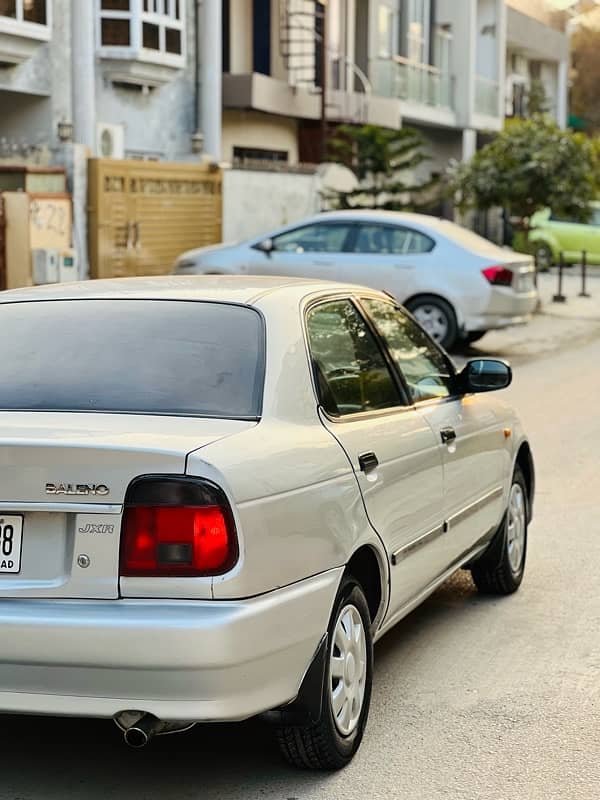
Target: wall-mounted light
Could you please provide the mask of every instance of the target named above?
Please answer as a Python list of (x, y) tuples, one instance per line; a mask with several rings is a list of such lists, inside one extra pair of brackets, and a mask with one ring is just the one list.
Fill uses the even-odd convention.
[(60, 120), (57, 126), (58, 137), (60, 141), (65, 143), (73, 141), (73, 123), (67, 120)]
[(195, 154), (201, 154), (204, 149), (204, 135), (201, 131), (197, 131), (191, 135), (191, 142), (192, 152)]

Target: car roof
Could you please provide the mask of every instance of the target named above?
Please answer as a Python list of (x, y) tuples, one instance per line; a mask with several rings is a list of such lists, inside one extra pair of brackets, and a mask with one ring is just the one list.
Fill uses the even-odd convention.
[(105, 279), (31, 287), (0, 292), (0, 304), (21, 302), (93, 299), (125, 299), (182, 300), (229, 303), (253, 305), (266, 296), (281, 292), (291, 292), (300, 299), (309, 295), (347, 290), (374, 293), (366, 287), (313, 279), (291, 278), (271, 276), (206, 275), (202, 276), (166, 276)]

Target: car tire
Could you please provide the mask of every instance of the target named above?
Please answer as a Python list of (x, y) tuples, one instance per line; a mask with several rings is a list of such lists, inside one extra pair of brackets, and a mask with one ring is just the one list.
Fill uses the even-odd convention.
[(494, 539), (486, 552), (471, 568), (472, 579), (480, 593), (505, 595), (514, 593), (519, 587), (522, 581), (525, 567), (527, 546), (528, 510), (528, 497), (526, 483), (521, 469), (517, 466), (514, 473), (509, 494), (508, 506), (502, 523)]
[(434, 295), (420, 295), (407, 302), (406, 307), (434, 340), (448, 351), (453, 347), (458, 337), (458, 326), (455, 312), (451, 305), (443, 299)]
[(545, 272), (549, 271), (554, 261), (554, 257), (551, 249), (546, 243), (540, 243), (535, 246), (534, 252), (534, 256), (538, 272)]
[(488, 331), (476, 331), (472, 332), (466, 333), (465, 340), (468, 344), (472, 344), (478, 341), (485, 336)]
[(364, 592), (353, 577), (345, 576), (337, 595), (328, 629), (326, 669), (322, 698), (322, 713), (318, 722), (301, 726), (281, 726), (275, 731), (281, 753), (288, 763), (298, 768), (320, 770), (339, 770), (350, 762), (360, 746), (368, 717), (372, 685), (373, 649), (370, 614)]

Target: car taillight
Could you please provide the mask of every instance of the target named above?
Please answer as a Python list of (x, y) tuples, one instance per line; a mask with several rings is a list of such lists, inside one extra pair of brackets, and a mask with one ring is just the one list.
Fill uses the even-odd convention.
[(513, 272), (508, 268), (501, 266), (492, 266), (482, 270), (482, 273), (490, 284), (504, 286), (511, 286), (513, 281)]
[(238, 555), (237, 538), (232, 516), (224, 494), (212, 484), (182, 478), (177, 480), (141, 479), (130, 488), (126, 498), (121, 537), (121, 575), (127, 577), (197, 577), (223, 574), (235, 564)]

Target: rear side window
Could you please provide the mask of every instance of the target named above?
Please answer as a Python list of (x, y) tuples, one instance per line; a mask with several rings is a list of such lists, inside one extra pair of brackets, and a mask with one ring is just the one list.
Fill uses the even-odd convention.
[(260, 415), (264, 367), (263, 322), (259, 314), (248, 307), (202, 302), (155, 300), (87, 300), (80, 300), (0, 304), (0, 362), (2, 366), (0, 385), (0, 410), (20, 410), (83, 411), (191, 415), (227, 418), (254, 418)]
[(308, 339), (321, 402), (328, 413), (338, 416), (391, 408), (403, 402), (376, 340), (351, 301), (343, 300), (320, 305), (310, 311), (307, 320)]

